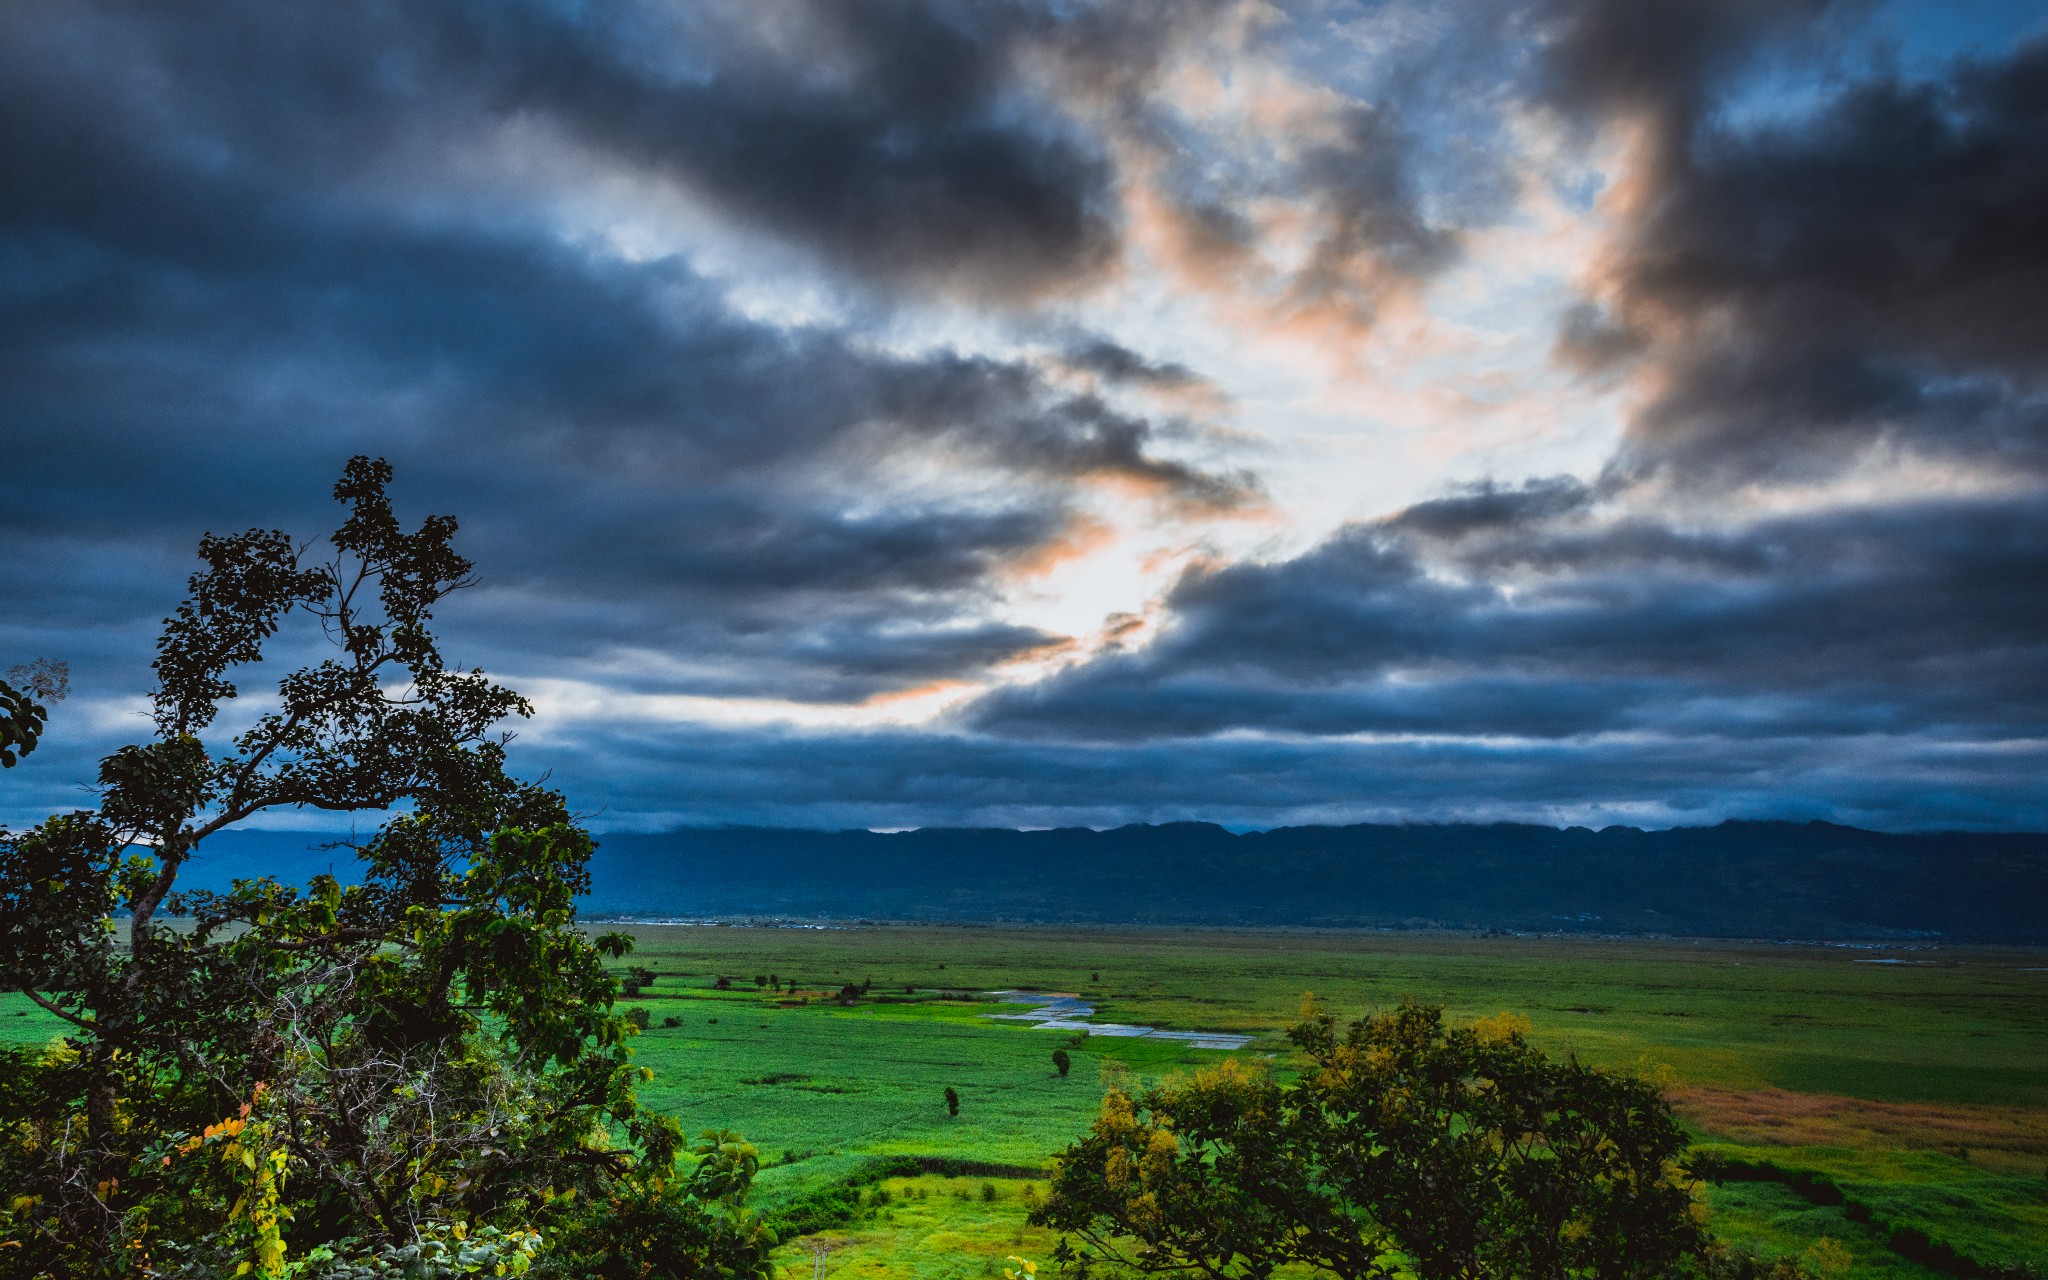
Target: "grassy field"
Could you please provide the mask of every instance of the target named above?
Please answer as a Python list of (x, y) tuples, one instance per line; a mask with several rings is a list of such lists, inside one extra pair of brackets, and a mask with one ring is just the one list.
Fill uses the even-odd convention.
[[(1088, 1123), (1106, 1072), (1150, 1079), (1218, 1056), (1149, 1040), (1070, 1039), (985, 1018), (995, 1007), (932, 994), (1022, 987), (1079, 993), (1098, 1004), (1098, 1020), (1257, 1035), (1243, 1052), (1288, 1061), (1282, 1033), (1309, 990), (1342, 1015), (1389, 1007), (1406, 996), (1443, 1004), (1460, 1019), (1509, 1010), (1529, 1016), (1544, 1047), (1664, 1078), (1703, 1145), (1730, 1156), (1824, 1175), (1891, 1225), (1913, 1227), (1983, 1262), (2048, 1264), (2048, 976), (2041, 953), (1365, 933), (889, 927), (825, 930), (724, 927), (644, 927), (635, 960), (663, 975), (641, 998), (655, 1022), (639, 1052), (658, 1075), (652, 1098), (696, 1123), (728, 1125), (751, 1135), (775, 1164), (762, 1183), (767, 1204), (843, 1174), (865, 1153), (917, 1153), (1036, 1165)], [(1796, 1256), (1824, 1235), (1850, 1248), (1858, 1276), (1934, 1275), (1893, 1253), (1880, 1233), (1774, 1183), (1728, 1183), (1710, 1192), (1717, 1229), (1746, 1245)], [(946, 1199), (860, 1227), (868, 1242), (848, 1257), (854, 1276), (957, 1266), (984, 1275), (1021, 1246), (988, 1220), (1025, 1213), (1021, 1193), (971, 1210), (973, 1230), (949, 1225), (962, 1202)], [(770, 973), (816, 994), (862, 980), (895, 1003), (797, 1005), (753, 990), (753, 977)], [(1063, 1044), (1074, 1054), (1070, 1078), (1054, 1075), (1048, 1055)], [(942, 1105), (948, 1084), (964, 1097), (957, 1120)]]
[[(643, 1095), (697, 1127), (737, 1128), (763, 1151), (762, 1206), (787, 1205), (850, 1177), (876, 1154), (946, 1157), (1035, 1170), (1090, 1121), (1108, 1076), (1144, 1082), (1221, 1056), (1148, 1039), (1080, 1038), (992, 1020), (979, 992), (1016, 987), (1079, 993), (1098, 1005), (1096, 1020), (1255, 1035), (1243, 1053), (1288, 1066), (1284, 1032), (1310, 990), (1341, 1017), (1388, 1007), (1407, 997), (1445, 1005), (1456, 1019), (1510, 1010), (1528, 1016), (1547, 1050), (1654, 1074), (1666, 1083), (1703, 1148), (1726, 1158), (1822, 1176), (1873, 1224), (1775, 1182), (1730, 1182), (1708, 1189), (1715, 1229), (1763, 1252), (1800, 1255), (1825, 1236), (1850, 1249), (1855, 1277), (1927, 1277), (1940, 1274), (1901, 1257), (1887, 1233), (1914, 1230), (1985, 1263), (2048, 1265), (2048, 961), (2040, 952), (1945, 948), (1882, 950), (1814, 946), (1294, 931), (894, 927), (827, 929), (643, 926), (633, 960), (659, 976), (638, 999), (653, 1024), (636, 1047), (656, 1076)], [(1051, 1243), (1022, 1222), (1042, 1184), (1031, 1176), (948, 1178), (892, 1178), (863, 1219), (835, 1233), (855, 1241), (826, 1261), (831, 1276), (998, 1277), (1007, 1254), (1043, 1257)], [(11, 1039), (45, 1038), (59, 1027), (17, 999), (0, 1005), (0, 1027)], [(815, 1270), (803, 1243), (778, 1255), (793, 1279)], [(847, 1008), (825, 997), (847, 983), (871, 983), (869, 997)], [(1063, 1045), (1072, 1053), (1072, 1074), (1058, 1078), (1049, 1055)], [(799, 992), (756, 990), (754, 978), (773, 975)], [(949, 1085), (962, 1097), (957, 1118), (943, 1103)]]

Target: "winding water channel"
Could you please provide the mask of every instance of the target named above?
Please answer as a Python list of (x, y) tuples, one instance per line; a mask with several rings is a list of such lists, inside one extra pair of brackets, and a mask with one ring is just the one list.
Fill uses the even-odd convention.
[(1241, 1049), (1254, 1037), (1229, 1033), (1165, 1030), (1130, 1024), (1088, 1022), (1095, 1011), (1094, 1006), (1072, 994), (1017, 991), (996, 991), (988, 994), (1004, 1003), (1035, 1006), (1026, 1012), (985, 1014), (987, 1018), (1028, 1023), (1037, 1029), (1086, 1034), (1093, 1036), (1140, 1037), (1181, 1042), (1195, 1048), (1229, 1050)]

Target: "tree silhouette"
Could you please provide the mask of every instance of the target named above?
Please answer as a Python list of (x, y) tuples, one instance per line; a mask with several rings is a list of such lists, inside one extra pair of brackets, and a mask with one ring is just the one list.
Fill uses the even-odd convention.
[(1341, 1030), (1312, 1004), (1290, 1036), (1308, 1058), (1308, 1069), (1291, 1085), (1237, 1059), (1135, 1098), (1113, 1088), (1089, 1134), (1063, 1152), (1052, 1192), (1031, 1221), (1063, 1231), (1060, 1261), (1102, 1260), (1143, 1273), (1199, 1272), (1216, 1280), (1262, 1278), (1281, 1266), (1301, 1265), (1359, 1279), (1410, 1274), (1426, 1279), (1636, 1280), (1697, 1274), (1714, 1260), (1713, 1244), (1695, 1221), (1690, 1182), (1675, 1163), (1687, 1140), (1653, 1086), (1569, 1061), (1554, 1063), (1524, 1041), (1521, 1027), (1506, 1019), (1447, 1029), (1438, 1009), (1412, 1004)]
[(68, 664), (40, 659), (9, 669), (6, 680), (0, 682), (0, 768), (10, 768), (36, 749), (46, 724), (47, 705), (62, 701), (69, 691)]
[[(531, 711), (520, 695), (444, 660), (432, 624), (437, 605), (473, 580), (447, 515), (404, 529), (386, 496), (390, 466), (357, 456), (333, 490), (347, 514), (321, 554), (274, 529), (201, 539), (202, 565), (157, 642), (154, 735), (101, 761), (97, 807), (0, 836), (0, 971), (25, 997), (68, 1024), (63, 1052), (0, 1050), (0, 1214), (10, 1269), (95, 1276), (175, 1246), (194, 1272), (275, 1271), (287, 1222), (296, 1246), (351, 1237), (399, 1246), (440, 1224), (543, 1226), (557, 1239), (601, 1242), (634, 1204), (669, 1226), (646, 1229), (744, 1276), (763, 1272), (768, 1238), (740, 1209), (696, 1201), (676, 1175), (686, 1159), (678, 1123), (638, 1106), (627, 1021), (612, 1010), (618, 984), (604, 967), (631, 948), (629, 937), (587, 934), (574, 918), (592, 847), (558, 793), (508, 775), (502, 721)], [(227, 894), (179, 891), (182, 871), (209, 838), (261, 813), (290, 809), (395, 814), (355, 846), (360, 883), (243, 881)], [(282, 677), (271, 703), (232, 735), (210, 732), (241, 676), (297, 618), (327, 656)]]

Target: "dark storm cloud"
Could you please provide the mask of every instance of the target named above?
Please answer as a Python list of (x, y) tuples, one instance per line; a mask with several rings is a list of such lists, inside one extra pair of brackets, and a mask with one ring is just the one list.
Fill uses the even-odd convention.
[[(1092, 262), (1095, 231), (1031, 233), (1030, 156), (1058, 152), (1051, 133), (1030, 143), (948, 132), (998, 72), (917, 11), (834, 50), (846, 64), (833, 86), (798, 93), (800, 49), (772, 68), (756, 50), (732, 72), (669, 82), (635, 60), (630, 29), (589, 27), (539, 7), (475, 11), (346, 7), (321, 14), (222, 3), (184, 10), (48, 4), (12, 7), (0, 24), (0, 412), (9, 428), (0, 522), (20, 565), (62, 558), (82, 538), (113, 564), (139, 546), (188, 548), (201, 530), (278, 524), (308, 536), (332, 524), (324, 493), (348, 453), (385, 453), (397, 463), (406, 508), (456, 511), (488, 576), (486, 655), (528, 668), (629, 643), (701, 650), (713, 688), (861, 698), (899, 681), (964, 676), (1054, 638), (970, 621), (997, 574), (1060, 539), (1077, 486), (1108, 480), (1201, 508), (1239, 502), (1248, 482), (1154, 456), (1152, 422), (1050, 385), (1031, 366), (960, 354), (882, 355), (832, 327), (783, 328), (734, 315), (714, 288), (678, 259), (631, 262), (563, 237), (548, 223), (553, 187), (478, 192), (434, 165), (533, 113), (557, 116), (655, 179), (697, 165), (696, 144), (757, 151), (756, 176), (784, 171), (760, 146), (803, 123), (867, 133), (812, 140), (839, 168), (791, 160), (788, 190), (752, 192), (750, 208), (799, 239), (830, 226), (852, 239), (823, 249), (863, 271), (897, 251), (860, 238), (894, 220), (901, 250), (1002, 287)], [(164, 613), (185, 572), (179, 556), (152, 554), (153, 576), (95, 583), (99, 609), (140, 632)], [(1001, 481), (990, 493), (884, 495), (878, 469), (905, 455)], [(31, 587), (57, 647), (66, 645), (58, 595)], [(657, 146), (657, 121), (702, 133)]]
[[(1565, 5), (1546, 52), (1550, 100), (1596, 119), (1646, 127), (1602, 301), (1567, 314), (1560, 355), (1590, 371), (1628, 365), (1654, 392), (1630, 423), (1622, 451), (1601, 481), (1478, 486), (1345, 531), (1290, 561), (1197, 568), (1166, 597), (1158, 637), (1139, 651), (1111, 650), (1044, 683), (992, 696), (962, 719), (976, 731), (1123, 751), (1175, 740), (1221, 756), (1247, 735), (1324, 742), (1337, 754), (1410, 759), (1393, 792), (1429, 776), (1415, 761), (1435, 751), (1461, 760), (1488, 796), (1514, 796), (1517, 772), (1534, 760), (1576, 760), (1612, 795), (1704, 786), (1735, 806), (1746, 787), (1721, 771), (1750, 769), (1784, 791), (1868, 813), (1874, 790), (1794, 761), (1833, 753), (1904, 788), (1893, 822), (1931, 820), (1939, 810), (1997, 824), (2039, 822), (2042, 792), (2023, 775), (2048, 730), (2048, 502), (2038, 467), (2048, 412), (2041, 376), (2048, 322), (2047, 42), (1956, 65), (1934, 82), (1863, 70), (1831, 81), (1816, 108), (1746, 125), (1730, 105), (1745, 73), (1801, 50), (1806, 15), (1781, 5)], [(1947, 496), (1859, 498), (1794, 514), (1764, 515), (1729, 484), (1829, 475), (1881, 444), (1999, 482)], [(1633, 757), (1643, 771), (1622, 783), (1605, 771)], [(1548, 776), (1552, 796), (1571, 793), (1579, 779)]]
[(870, 278), (994, 298), (1023, 297), (1085, 281), (1110, 263), (1118, 244), (1108, 166), (1084, 136), (1045, 112), (1020, 111), (1016, 66), (1019, 13), (1013, 6), (818, 3), (761, 6), (681, 23), (684, 42), (718, 40), (695, 68), (653, 66), (635, 45), (671, 19), (646, 12), (624, 23), (530, 8), (509, 24), (496, 13), (482, 23), (452, 22), (462, 66), (501, 110), (549, 112), (587, 142), (673, 178), (737, 216), (799, 241)]
[[(415, 243), (369, 235), (327, 273), (192, 280), (178, 267), (118, 259), (109, 267), (139, 294), (120, 325), (100, 325), (91, 344), (18, 342), (6, 356), (9, 417), (38, 424), (11, 459), (1, 520), (22, 537), (38, 527), (191, 541), (199, 528), (278, 523), (310, 533), (330, 519), (322, 499), (341, 458), (358, 449), (388, 454), (403, 468), (402, 495), (461, 514), (492, 577), (566, 595), (663, 593), (682, 614), (718, 598), (813, 614), (836, 598), (879, 612), (887, 595), (973, 597), (1004, 564), (1056, 540), (1067, 523), (1065, 485), (1102, 477), (1142, 483), (1187, 501), (1229, 501), (1229, 483), (1146, 455), (1147, 424), (1050, 391), (1025, 370), (944, 356), (925, 362), (863, 357), (829, 334), (791, 337), (734, 321), (701, 296), (681, 323), (665, 317), (644, 291), (652, 273), (669, 309), (688, 282), (671, 269), (627, 278), (535, 244)], [(961, 506), (937, 496), (865, 514), (846, 507), (860, 497), (805, 479), (839, 455), (856, 475), (865, 456), (920, 449), (1015, 477), (1010, 494)], [(580, 648), (609, 640), (582, 624), (561, 634)]]
[(1727, 75), (1810, 29), (1825, 15), (1859, 6), (1816, 0), (1673, 0), (1650, 7), (1624, 0), (1561, 0), (1535, 7), (1548, 38), (1535, 72), (1542, 94), (1569, 109), (1603, 115), (1619, 113), (1643, 114), (1682, 141)]
[(1099, 337), (1073, 347), (1061, 355), (1060, 362), (1068, 367), (1097, 375), (1113, 383), (1165, 389), (1200, 388), (1213, 391), (1213, 385), (1185, 365), (1175, 362), (1155, 362), (1115, 342)]
[(1696, 734), (1724, 741), (1891, 734), (1917, 750), (1923, 740), (2010, 741), (2048, 737), (2048, 610), (2037, 585), (2048, 573), (2048, 508), (2035, 498), (1998, 502), (1943, 501), (1768, 520), (1733, 532), (1687, 532), (1650, 520), (1588, 520), (1569, 485), (1547, 485), (1517, 493), (1482, 492), (1346, 532), (1305, 556), (1275, 565), (1239, 565), (1189, 574), (1169, 597), (1166, 631), (1145, 650), (1102, 657), (1050, 681), (985, 702), (972, 719), (978, 729), (1059, 739), (1128, 740), (1252, 730), (1312, 734), (1412, 734), (1564, 740), (1603, 734)]
[[(169, 10), (143, 5), (16, 5), (12, 14), (17, 80), (70, 92), (80, 69), (107, 71), (100, 99), (66, 100), (59, 116), (153, 116), (155, 138), (190, 162), (230, 170), (251, 162), (311, 184), (392, 177), (396, 165), (411, 179), (510, 128), (547, 131), (644, 181), (672, 183), (734, 217), (795, 241), (872, 280), (956, 288), (979, 297), (1025, 296), (1085, 280), (1106, 264), (1118, 245), (1106, 164), (1057, 114), (1023, 104), (1013, 62), (1030, 6), (776, 4), (694, 9), (639, 3), (591, 11), (536, 2), (495, 6), (343, 4), (312, 12), (232, 0)], [(62, 203), (107, 185), (76, 157), (50, 200)], [(94, 126), (31, 113), (17, 127), (77, 134)]]
[[(633, 708), (533, 727), (527, 756), (618, 821), (674, 819), (853, 824), (1395, 817), (1824, 817), (1894, 826), (2048, 823), (2037, 746), (2048, 734), (2048, 500), (2042, 480), (2048, 388), (2048, 46), (2038, 41), (1927, 72), (1829, 64), (1816, 53), (1858, 10), (1749, 0), (1475, 2), (1450, 18), (1401, 24), (1367, 78), (1275, 96), (1218, 125), (1168, 94), (1175, 55), (1244, 28), (1243, 58), (1299, 58), (1340, 81), (1356, 44), (1321, 39), (1323, 10), (1259, 17), (1232, 3), (570, 5), (25, 2), (0, 8), (0, 590), (0, 659), (71, 658), (77, 681), (42, 754), (9, 778), (9, 807), (61, 807), (107, 743), (142, 730), (130, 703), (199, 531), (277, 525), (311, 537), (334, 522), (324, 493), (349, 453), (389, 455), (403, 512), (454, 511), (486, 581), (446, 610), (452, 654), (523, 682), (572, 677), (606, 692), (856, 703), (1073, 650), (1063, 636), (990, 619), (1005, 581), (1085, 532), (1090, 490), (1136, 491), (1176, 518), (1219, 514), (1260, 500), (1257, 479), (1180, 458), (1224, 395), (1201, 371), (1070, 328), (1032, 359), (886, 345), (891, 308), (933, 301), (1001, 318), (1101, 289), (1130, 265), (1126, 211), (1156, 197), (1179, 283), (1361, 338), (1391, 296), (1420, 297), (1512, 203), (1522, 159), (1508, 115), (1535, 103), (1581, 125), (1633, 128), (1614, 244), (1558, 334), (1564, 364), (1646, 389), (1614, 463), (1597, 479), (1477, 485), (1340, 532), (1299, 557), (1197, 568), (1160, 603), (1157, 638), (987, 698), (936, 729), (806, 734), (657, 724)], [(1828, 478), (1881, 446), (1975, 480), (1943, 491), (1802, 509), (1745, 487)], [(644, 247), (675, 223), (830, 297), (831, 322), (736, 306), (715, 269)], [(1759, 69), (1806, 65), (1812, 93), (1774, 105)], [(1261, 207), (1290, 213), (1294, 252), (1266, 259)]]
[(713, 821), (819, 827), (1112, 825), (1201, 817), (1245, 826), (1380, 820), (1515, 820), (1656, 826), (1714, 821), (1730, 812), (1791, 819), (1821, 818), (1888, 829), (2001, 826), (2039, 829), (2048, 819), (2032, 756), (1949, 742), (1835, 735), (1726, 741), (1681, 730), (1662, 736), (1581, 741), (1363, 740), (1277, 734), (1126, 743), (1022, 742), (992, 736), (915, 731), (809, 734), (616, 724), (578, 729), (544, 744), (558, 783), (574, 794), (606, 793), (617, 806), (603, 822), (641, 829)]
[(1813, 12), (1795, 6), (1724, 3), (1648, 7), (1599, 3), (1577, 7), (1552, 51), (1553, 94), (1569, 107), (1647, 127), (1632, 216), (1603, 274), (1613, 317), (1582, 308), (1568, 316), (1562, 345), (1587, 365), (1642, 359), (1665, 388), (1635, 419), (1621, 464), (1634, 471), (1674, 465), (1699, 478), (1719, 472), (1733, 478), (1840, 464), (1874, 443), (2040, 470), (2048, 435), (2048, 149), (2048, 36), (1995, 56), (1960, 60), (1935, 79), (1882, 70), (1846, 71), (1826, 81), (1817, 108), (1754, 120), (1735, 109), (1743, 68), (1784, 58), (1812, 35)]
[(1492, 482), (1483, 482), (1447, 496), (1418, 503), (1403, 510), (1387, 522), (1390, 527), (1442, 539), (1459, 539), (1494, 531), (1516, 531), (1530, 522), (1568, 514), (1585, 507), (1594, 497), (1586, 486), (1571, 477), (1555, 477), (1532, 481), (1515, 488)]
[[(1518, 784), (1530, 769), (1548, 797), (1719, 794), (1721, 811), (1787, 812), (1788, 794), (1878, 822), (2040, 822), (2042, 791), (2024, 775), (2048, 727), (2048, 498), (2038, 471), (2048, 408), (2041, 375), (2048, 343), (2048, 45), (2038, 40), (1923, 82), (1868, 70), (1837, 75), (1809, 110), (1747, 122), (1729, 105), (1745, 74), (1802, 50), (1810, 14), (1771, 4), (1595, 5), (1555, 9), (1538, 79), (1550, 101), (1586, 119), (1641, 127), (1619, 244), (1605, 265), (1601, 299), (1566, 314), (1559, 355), (1588, 372), (1626, 370), (1652, 389), (1601, 481), (1478, 486), (1345, 531), (1293, 560), (1197, 568), (1166, 597), (1157, 639), (1135, 652), (1112, 649), (1037, 686), (1003, 691), (962, 717), (974, 731), (1055, 744), (1087, 741), (1109, 755), (1177, 742), (1217, 759), (1319, 741), (1334, 759), (1401, 760), (1392, 779), (1365, 773), (1375, 803), (1416, 787), (1442, 805), (1477, 788), (1513, 813), (1536, 812)], [(1729, 489), (1732, 483), (1829, 475), (1880, 443), (2000, 482), (1953, 496), (1889, 497), (1766, 516)]]

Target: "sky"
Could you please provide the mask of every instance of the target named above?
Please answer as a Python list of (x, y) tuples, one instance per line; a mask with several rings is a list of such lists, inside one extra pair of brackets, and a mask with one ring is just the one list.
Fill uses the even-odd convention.
[(1824, 819), (1887, 829), (2048, 829), (2048, 17), (2040, 3), (1559, 0), (1288, 4), (1233, 0), (508, 0), (504, 3), (12, 0), (0, 12), (0, 659), (68, 661), (73, 683), (36, 758), (0, 779), (0, 821), (84, 805), (99, 755), (145, 735), (152, 646), (207, 533), (276, 527), (315, 540), (339, 522), (328, 491), (351, 454), (388, 457), (401, 515), (454, 514), (480, 580), (441, 609), (445, 649), (533, 698), (512, 756), (605, 829), (736, 823), (821, 827), (1502, 820), (1664, 827), (1742, 818)]

